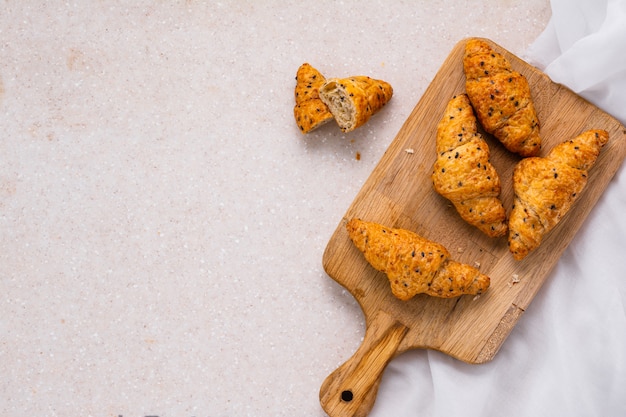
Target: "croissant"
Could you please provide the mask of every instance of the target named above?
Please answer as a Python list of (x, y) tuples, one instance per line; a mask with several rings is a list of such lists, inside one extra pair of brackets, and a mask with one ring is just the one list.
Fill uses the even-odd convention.
[(408, 230), (391, 228), (387, 228), (379, 224), (354, 218), (347, 223), (346, 228), (353, 243), (363, 254), (372, 267), (387, 274), (393, 295), (402, 300), (408, 300), (419, 293), (442, 298), (451, 298), (466, 294), (479, 294), (487, 290), (490, 284), (490, 278), (472, 267), (449, 259), (450, 255), (444, 246), (426, 239)]
[(431, 177), (435, 191), (452, 202), (460, 216), (468, 223), (476, 227), (490, 237), (505, 236), (507, 229), (506, 212), (499, 197), (501, 189), (499, 176), (494, 167), (489, 161), (490, 153), (487, 143), (477, 131), (477, 122), (468, 98), (466, 94), (461, 94), (452, 98), (448, 103), (443, 116), (438, 125), (436, 140), (437, 159), (434, 165)]
[(382, 109), (393, 96), (393, 88), (389, 83), (366, 76), (354, 76), (347, 78), (335, 78), (327, 80), (320, 88), (320, 98), (328, 107), (340, 128), (344, 132), (349, 132), (361, 126), (368, 121), (370, 117)]
[(294, 116), (297, 124), (302, 133), (308, 133), (316, 129), (331, 120), (333, 117), (328, 108), (320, 99), (319, 94), (319, 88), (326, 80), (322, 74), (308, 63), (304, 63), (299, 68), (296, 75), (295, 100), (296, 104), (294, 108)]
[(466, 91), (482, 126), (488, 133), (492, 134), (510, 151), (525, 157), (538, 155), (542, 143), (539, 133), (539, 123), (531, 96), (530, 88), (525, 77), (517, 71), (512, 70), (511, 65), (505, 57), (495, 51), (484, 41), (477, 39), (470, 39), (466, 44), (463, 62), (466, 79)]
[(587, 183), (588, 170), (594, 165), (602, 147), (608, 142), (608, 132), (601, 130), (589, 130), (572, 139), (557, 145), (545, 158), (534, 157), (521, 160), (515, 168), (513, 176), (514, 203), (509, 220), (509, 249), (516, 260), (521, 260), (538, 247), (546, 234), (555, 227), (570, 209)]

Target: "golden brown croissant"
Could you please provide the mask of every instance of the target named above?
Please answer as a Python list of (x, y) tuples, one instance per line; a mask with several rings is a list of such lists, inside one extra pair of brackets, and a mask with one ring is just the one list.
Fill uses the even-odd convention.
[(319, 99), (319, 88), (323, 85), (326, 80), (322, 74), (308, 63), (304, 63), (299, 68), (296, 75), (295, 100), (296, 104), (294, 108), (294, 116), (299, 129), (304, 133), (308, 133), (312, 131), (331, 120), (333, 117), (326, 105)]
[(436, 141), (437, 159), (433, 166), (432, 179), (435, 191), (452, 202), (460, 215), (464, 220), (492, 238), (505, 235), (507, 230), (506, 212), (499, 197), (501, 189), (500, 180), (497, 172), (489, 160), (490, 154), (487, 143), (477, 131), (477, 123), (467, 95), (461, 94), (454, 97), (449, 101), (443, 116), (438, 125)]
[(392, 293), (401, 300), (408, 300), (418, 293), (424, 293), (434, 297), (451, 298), (466, 294), (480, 294), (490, 286), (490, 278), (469, 265), (459, 263), (449, 259), (450, 255), (446, 248), (439, 244), (428, 240), (408, 230), (387, 228), (379, 224), (358, 219), (351, 219), (346, 226), (349, 235), (354, 244), (363, 254), (372, 267), (386, 274), (390, 282)]
[(326, 104), (343, 132), (349, 132), (364, 124), (392, 98), (393, 88), (389, 83), (366, 76), (354, 76), (347, 78), (338, 78), (328, 79), (320, 88), (320, 98)]
[(557, 145), (545, 158), (537, 157), (523, 159), (515, 168), (513, 176), (513, 184), (515, 195), (513, 208), (509, 220), (509, 249), (516, 260), (521, 260), (540, 245), (543, 238), (561, 219), (569, 210), (587, 183), (588, 170), (594, 165), (602, 147), (608, 142), (608, 132), (601, 130), (589, 130), (572, 139)]
[(531, 96), (529, 85), (525, 77), (517, 71), (512, 70), (511, 66), (505, 57), (495, 51), (484, 41), (477, 39), (469, 39), (466, 45), (463, 63), (466, 77), (466, 91), (483, 128), (502, 142), (507, 149), (524, 157), (537, 155), (540, 151), (541, 141), (539, 134), (539, 123)]

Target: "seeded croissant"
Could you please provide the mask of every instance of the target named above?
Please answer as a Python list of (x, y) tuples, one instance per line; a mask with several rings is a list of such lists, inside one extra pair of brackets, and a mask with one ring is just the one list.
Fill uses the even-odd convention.
[(589, 130), (572, 139), (557, 145), (545, 158), (535, 157), (523, 159), (515, 168), (513, 176), (513, 184), (515, 195), (513, 208), (509, 220), (509, 249), (516, 260), (521, 260), (539, 246), (544, 236), (555, 227), (570, 209), (587, 183), (588, 170), (594, 165), (602, 147), (608, 142), (608, 132), (601, 130)]
[(476, 227), (491, 238), (505, 235), (507, 230), (506, 212), (499, 197), (501, 189), (500, 180), (497, 172), (489, 160), (490, 154), (487, 143), (477, 131), (477, 123), (467, 95), (461, 94), (454, 97), (449, 101), (443, 116), (438, 125), (436, 140), (437, 159), (433, 166), (432, 179), (435, 191), (452, 202), (463, 220)]
[(319, 88), (323, 85), (326, 80), (322, 74), (308, 63), (304, 63), (299, 68), (296, 75), (295, 100), (296, 104), (294, 108), (294, 116), (297, 124), (302, 133), (308, 133), (316, 129), (331, 120), (333, 117), (326, 105), (320, 100), (319, 93)]
[(343, 132), (349, 132), (363, 125), (375, 114), (383, 108), (393, 95), (393, 88), (389, 83), (366, 76), (354, 76), (347, 78), (336, 78), (328, 79), (320, 88), (320, 98), (326, 104)]
[(436, 297), (451, 298), (466, 294), (479, 294), (487, 290), (490, 284), (490, 278), (471, 266), (453, 261), (445, 247), (437, 243), (428, 240), (408, 230), (388, 228), (376, 223), (363, 221), (355, 218), (350, 220), (346, 226), (349, 235), (354, 244), (364, 255), (366, 260), (377, 270), (384, 272), (388, 277), (393, 295), (402, 300), (408, 300), (420, 292)]
[(466, 91), (482, 126), (489, 133), (494, 135), (507, 149), (524, 157), (537, 155), (540, 151), (541, 141), (539, 134), (539, 123), (531, 96), (529, 85), (525, 77), (517, 71), (512, 70), (511, 65), (505, 57), (495, 51), (484, 41), (477, 39), (470, 39), (466, 45), (463, 63), (466, 77)]

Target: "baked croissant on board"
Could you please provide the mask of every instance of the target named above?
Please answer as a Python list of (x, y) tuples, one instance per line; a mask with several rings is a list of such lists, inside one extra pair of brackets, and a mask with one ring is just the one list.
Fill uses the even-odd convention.
[(326, 105), (320, 100), (319, 93), (319, 88), (323, 85), (326, 80), (322, 74), (308, 63), (304, 63), (299, 68), (296, 75), (295, 99), (294, 116), (297, 124), (302, 133), (309, 133), (333, 119), (333, 117)]
[(494, 51), (486, 41), (471, 38), (466, 44), (465, 53), (463, 63), (466, 80), (465, 88), (477, 116), (485, 131), (495, 136), (510, 151), (525, 157), (538, 155), (542, 143), (539, 133), (539, 123), (532, 99), (529, 84), (524, 76), (511, 68), (510, 64), (504, 56)]
[(476, 227), (490, 237), (504, 236), (507, 231), (506, 212), (500, 199), (501, 184), (498, 174), (489, 160), (490, 154), (488, 145), (477, 130), (476, 118), (466, 94), (459, 94), (449, 101), (437, 129), (436, 142), (437, 159), (434, 165), (431, 177), (435, 191), (453, 203), (457, 211), (466, 222)]
[(355, 76), (346, 78), (330, 78), (320, 88), (320, 98), (327, 106), (334, 117), (338, 125), (343, 132), (350, 132), (366, 123), (371, 117), (383, 108), (392, 97), (393, 89), (389, 83), (366, 76)]
[(563, 142), (552, 149), (546, 157), (535, 157), (522, 159), (515, 168), (513, 173), (514, 203), (509, 219), (509, 249), (516, 260), (521, 260), (540, 245), (543, 238), (563, 217), (570, 209), (587, 183), (588, 170), (594, 165), (602, 147), (608, 142), (608, 132), (601, 130), (589, 130), (570, 140)]
[(490, 284), (490, 278), (471, 266), (450, 259), (450, 254), (444, 246), (426, 239), (408, 230), (385, 227), (373, 222), (367, 222), (354, 218), (347, 223), (346, 228), (353, 243), (363, 253), (365, 258), (372, 267), (387, 274), (393, 295), (401, 300), (408, 300), (420, 293), (443, 298), (451, 298), (466, 294), (476, 295), (486, 291)]

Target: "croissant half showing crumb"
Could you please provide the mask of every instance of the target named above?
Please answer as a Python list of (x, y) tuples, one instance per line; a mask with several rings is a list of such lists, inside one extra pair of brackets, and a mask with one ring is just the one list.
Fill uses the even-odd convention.
[(553, 148), (545, 158), (537, 157), (522, 159), (515, 168), (513, 176), (513, 186), (515, 195), (513, 208), (509, 218), (509, 249), (516, 260), (521, 260), (538, 247), (547, 233), (554, 228), (570, 209), (587, 183), (588, 170), (594, 165), (602, 147), (608, 142), (608, 132), (601, 130), (589, 130), (570, 140), (564, 142)]
[(436, 139), (437, 159), (433, 166), (432, 179), (435, 191), (452, 202), (460, 216), (468, 223), (476, 227), (490, 237), (505, 236), (507, 229), (506, 212), (500, 199), (501, 184), (498, 174), (489, 160), (490, 154), (488, 144), (477, 131), (477, 123), (467, 95), (461, 94), (451, 99), (438, 126)]
[(389, 83), (366, 76), (354, 76), (347, 78), (336, 78), (328, 79), (320, 88), (320, 98), (327, 106), (343, 132), (350, 132), (366, 123), (370, 117), (378, 112), (392, 99), (393, 89)]
[(322, 74), (308, 63), (304, 63), (299, 68), (296, 75), (295, 99), (294, 116), (297, 124), (302, 133), (308, 133), (330, 121), (333, 117), (326, 105), (320, 100), (319, 93), (319, 88), (323, 85), (326, 80)]
[(494, 51), (485, 41), (478, 39), (469, 39), (466, 45), (463, 63), (466, 80), (466, 91), (478, 118), (485, 131), (495, 136), (510, 151), (525, 157), (538, 155), (542, 143), (539, 133), (539, 123), (532, 99), (529, 84), (525, 77), (517, 71), (512, 70), (510, 63), (504, 56)]
[(393, 295), (402, 300), (408, 300), (420, 293), (443, 298), (451, 298), (466, 294), (476, 295), (486, 291), (490, 284), (490, 278), (471, 266), (453, 261), (445, 247), (437, 243), (428, 240), (410, 231), (402, 229), (388, 228), (373, 222), (367, 222), (354, 218), (347, 223), (346, 228), (353, 243), (363, 254), (371, 266), (387, 275)]

